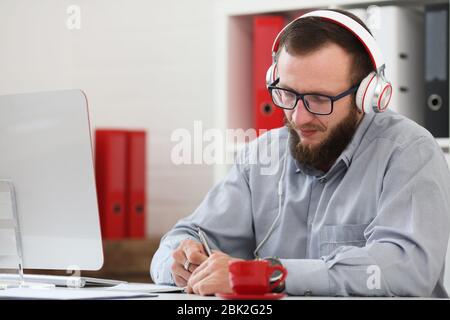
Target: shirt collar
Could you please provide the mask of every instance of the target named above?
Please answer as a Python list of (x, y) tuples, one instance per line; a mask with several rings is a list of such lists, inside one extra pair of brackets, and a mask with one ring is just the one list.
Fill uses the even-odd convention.
[(350, 165), (353, 157), (357, 150), (361, 144), (364, 136), (373, 120), (376, 114), (374, 113), (364, 114), (364, 115), (350, 143), (344, 150), (341, 155), (338, 159), (343, 159), (348, 168)]
[[(335, 170), (333, 169), (338, 166), (340, 162), (343, 162), (347, 168), (350, 166), (352, 159), (356, 151), (360, 145), (365, 134), (375, 116), (375, 113), (371, 113), (369, 114), (365, 114), (360, 122), (350, 143), (344, 150), (330, 169), (325, 175)], [(312, 176), (323, 176), (324, 172), (323, 171), (306, 166), (300, 163), (294, 159), (296, 173), (303, 173)]]

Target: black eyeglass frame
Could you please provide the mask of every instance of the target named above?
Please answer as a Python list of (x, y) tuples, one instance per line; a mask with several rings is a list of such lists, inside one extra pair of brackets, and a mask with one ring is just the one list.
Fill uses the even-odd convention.
[[(272, 99), (272, 101), (277, 107), (288, 110), (294, 110), (297, 105), (299, 100), (301, 99), (305, 107), (310, 113), (318, 115), (328, 115), (332, 113), (334, 106), (334, 102), (340, 99), (357, 91), (359, 84), (354, 86), (339, 94), (335, 96), (330, 96), (325, 94), (317, 93), (304, 93), (302, 94), (290, 89), (285, 88), (281, 88), (276, 86), (279, 82), (281, 78), (277, 78), (273, 83), (268, 86), (268, 90)], [(331, 102), (331, 109), (329, 113), (319, 113), (311, 111), (307, 103), (304, 99), (304, 96), (312, 95), (324, 97), (329, 98)], [(272, 92), (275, 89), (289, 92), (295, 95), (296, 97), (295, 103), (292, 108), (283, 107), (278, 105), (274, 100)]]

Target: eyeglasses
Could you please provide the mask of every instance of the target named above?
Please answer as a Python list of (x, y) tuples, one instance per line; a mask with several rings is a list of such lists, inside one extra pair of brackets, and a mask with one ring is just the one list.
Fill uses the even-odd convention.
[(334, 102), (357, 91), (359, 84), (335, 96), (331, 96), (323, 94), (310, 93), (300, 94), (293, 90), (282, 88), (276, 86), (279, 82), (279, 78), (267, 87), (272, 98), (273, 103), (277, 106), (284, 109), (291, 110), (295, 109), (298, 102), (301, 99), (305, 107), (310, 113), (320, 115), (328, 115), (332, 113)]

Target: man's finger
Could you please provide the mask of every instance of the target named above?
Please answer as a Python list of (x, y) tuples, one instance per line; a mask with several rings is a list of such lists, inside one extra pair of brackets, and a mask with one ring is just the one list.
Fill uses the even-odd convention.
[(205, 260), (202, 264), (197, 267), (196, 268), (192, 274), (195, 275), (197, 274), (207, 267), (209, 263), (209, 259)]
[(190, 273), (194, 273), (195, 271), (195, 270), (200, 266), (192, 263), (189, 265), (189, 271)]
[(189, 282), (188, 282), (185, 287), (186, 287), (185, 292), (189, 294), (195, 293), (194, 292), (192, 288), (189, 284)]
[(187, 285), (187, 281), (181, 277), (177, 275), (173, 275), (174, 277), (175, 284), (179, 287), (185, 287)]
[(201, 265), (208, 257), (200, 243), (198, 245), (186, 247), (185, 252), (185, 254), (188, 260), (192, 263), (197, 265)]
[(201, 281), (210, 274), (210, 271), (208, 267), (208, 262), (205, 262), (197, 268), (191, 276), (189, 280), (188, 279), (188, 284), (193, 287), (194, 287), (194, 285)]
[(192, 291), (196, 294), (202, 295), (203, 296), (207, 295), (211, 295), (217, 292), (221, 289), (220, 286), (218, 286), (216, 281), (214, 280), (212, 275), (209, 275), (202, 280), (203, 281), (198, 282), (192, 287)]
[[(199, 266), (199, 265), (189, 262), (189, 266), (187, 271), (189, 271), (191, 273), (195, 272), (195, 271)], [(185, 258), (186, 259), (182, 265), (182, 266), (186, 271), (185, 267), (186, 265), (186, 261), (189, 261), (187, 260), (189, 259)]]
[(181, 249), (177, 249), (172, 252), (172, 257), (176, 263), (183, 264), (186, 260), (186, 256), (184, 250), (180, 248)]
[(172, 274), (180, 277), (187, 281), (188, 281), (191, 276), (191, 272), (188, 271), (184, 269), (184, 267), (180, 264), (175, 262), (172, 266)]

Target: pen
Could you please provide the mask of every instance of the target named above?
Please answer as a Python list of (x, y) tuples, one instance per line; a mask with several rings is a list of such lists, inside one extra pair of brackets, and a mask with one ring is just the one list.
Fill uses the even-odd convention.
[(212, 253), (207, 241), (205, 233), (198, 227), (198, 234), (200, 238), (202, 244), (208, 256), (211, 256)]
[[(201, 227), (197, 227), (197, 232), (199, 236), (201, 242), (206, 252), (208, 257), (211, 256), (212, 253), (210, 248), (206, 239), (206, 236), (204, 232), (199, 228)], [(187, 287), (184, 287), (183, 290), (184, 293), (187, 293)]]

